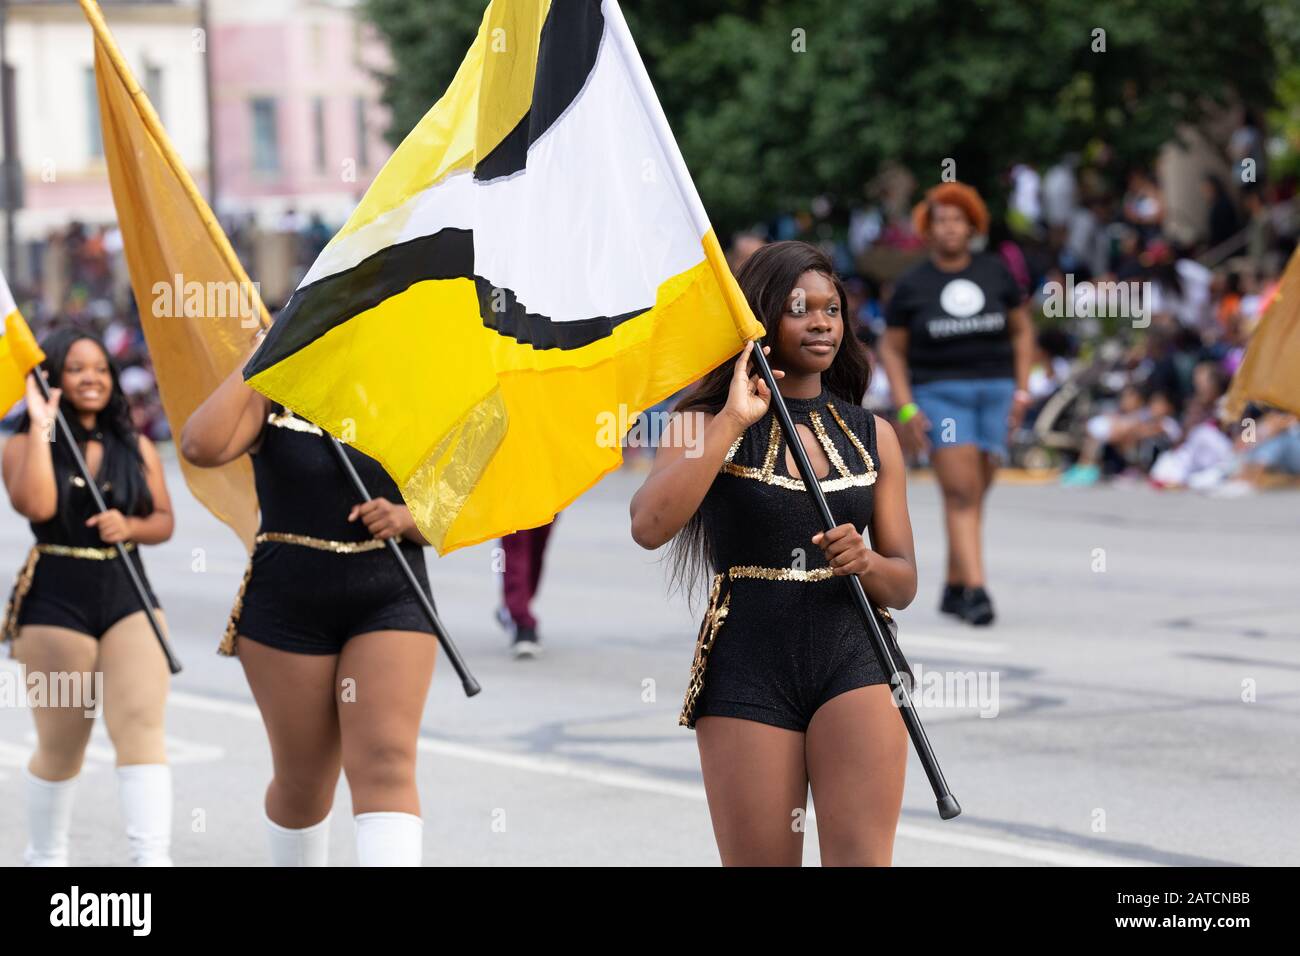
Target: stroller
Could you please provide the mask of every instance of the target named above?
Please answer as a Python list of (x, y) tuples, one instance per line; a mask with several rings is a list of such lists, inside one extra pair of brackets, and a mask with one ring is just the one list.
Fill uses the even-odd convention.
[(1071, 463), (1077, 459), (1086, 436), (1086, 426), (1089, 419), (1105, 410), (1118, 396), (1127, 379), (1122, 366), (1124, 350), (1120, 342), (1108, 341), (1101, 344), (1097, 355), (1089, 362), (1077, 365), (1059, 388), (1026, 412), (1025, 422), (1010, 435), (1010, 463), (1013, 467), (1041, 470)]

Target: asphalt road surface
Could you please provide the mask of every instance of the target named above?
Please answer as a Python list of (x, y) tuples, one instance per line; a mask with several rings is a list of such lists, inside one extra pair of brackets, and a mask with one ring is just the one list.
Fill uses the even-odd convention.
[[(1001, 617), (991, 629), (972, 629), (937, 614), (944, 558), (937, 488), (922, 475), (909, 486), (921, 574), (921, 595), (900, 617), (901, 644), (928, 687), (921, 712), (936, 753), (964, 813), (941, 822), (917, 758), (911, 757), (895, 865), (1078, 865), (1297, 864), (1300, 834), (1292, 816), (1300, 801), (1300, 581), (1296, 569), (1300, 493), (1281, 491), (1232, 501), (1136, 488), (1063, 489), (1049, 485), (1001, 484), (990, 501), (988, 540), (991, 590)], [(545, 651), (538, 660), (514, 661), (494, 616), (500, 589), (489, 544), (428, 561), (442, 617), (485, 690), (467, 700), (450, 666), (440, 666), (424, 713), (419, 764), (427, 865), (715, 865), (717, 861), (692, 732), (676, 726), (699, 616), (667, 592), (663, 564), (630, 541), (626, 506), (642, 475), (628, 468), (606, 479), (562, 515), (553, 535), (537, 610)], [(270, 768), (266, 739), (238, 662), (214, 653), (245, 565), (241, 544), (188, 494), (169, 450), (164, 450), (178, 518), (175, 538), (144, 555), (185, 669), (173, 682), (167, 723), (176, 799), (174, 857), (178, 865), (262, 865), (267, 861), (259, 810)], [(125, 862), (109, 740), (97, 727), (80, 784), (72, 831), (73, 863), (95, 865)], [(20, 771), (35, 741), (29, 713), (0, 707), (0, 865), (19, 864), (25, 835)], [(26, 524), (5, 507), (0, 510), (0, 565), (15, 574), (31, 541)], [(335, 804), (331, 863), (354, 864), (349, 795), (342, 781)], [(805, 864), (818, 862), (815, 817), (806, 839)]]

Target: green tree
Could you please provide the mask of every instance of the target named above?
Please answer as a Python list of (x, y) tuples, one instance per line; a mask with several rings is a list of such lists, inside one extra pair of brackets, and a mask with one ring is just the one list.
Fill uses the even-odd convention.
[[(925, 184), (937, 182), (944, 159), (955, 160), (957, 177), (996, 197), (1001, 174), (1015, 161), (1047, 163), (1100, 138), (1127, 163), (1147, 163), (1183, 122), (1200, 122), (1215, 105), (1240, 100), (1265, 109), (1274, 103), (1275, 52), (1264, 0), (1097, 0), (1087, 5), (1071, 0), (742, 0), (628, 0), (622, 5), (696, 184), (719, 234), (802, 205), (821, 193), (855, 198), (885, 162), (902, 162)], [(397, 142), (439, 96), (473, 38), (485, 4), (482, 0), (366, 0), (366, 12), (392, 47), (395, 66), (385, 85)]]

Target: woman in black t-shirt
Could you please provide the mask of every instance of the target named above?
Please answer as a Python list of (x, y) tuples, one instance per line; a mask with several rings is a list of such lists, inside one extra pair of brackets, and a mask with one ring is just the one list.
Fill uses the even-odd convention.
[(912, 213), (918, 232), (928, 239), (931, 255), (899, 278), (886, 313), (887, 329), (879, 350), (898, 411), (899, 435), (909, 452), (927, 451), (943, 493), (948, 544), (947, 576), (940, 609), (976, 625), (988, 625), (995, 616), (985, 583), (981, 539), (982, 510), (999, 458), (1005, 458), (1009, 429), (1018, 426), (1029, 400), (1027, 383), (1035, 336), (1020, 288), (997, 256), (970, 253), (969, 244), (975, 233), (987, 233), (988, 213), (976, 191), (957, 182), (934, 186)]

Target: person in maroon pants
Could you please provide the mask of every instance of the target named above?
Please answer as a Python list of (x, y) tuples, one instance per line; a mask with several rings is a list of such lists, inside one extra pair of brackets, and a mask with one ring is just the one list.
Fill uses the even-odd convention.
[(554, 518), (551, 523), (540, 527), (518, 531), (501, 539), (504, 556), (503, 583), (503, 606), (498, 609), (498, 619), (503, 626), (513, 631), (513, 653), (516, 658), (536, 657), (541, 649), (537, 631), (537, 621), (531, 611), (531, 603), (538, 590), (543, 568), (545, 551), (554, 523)]

